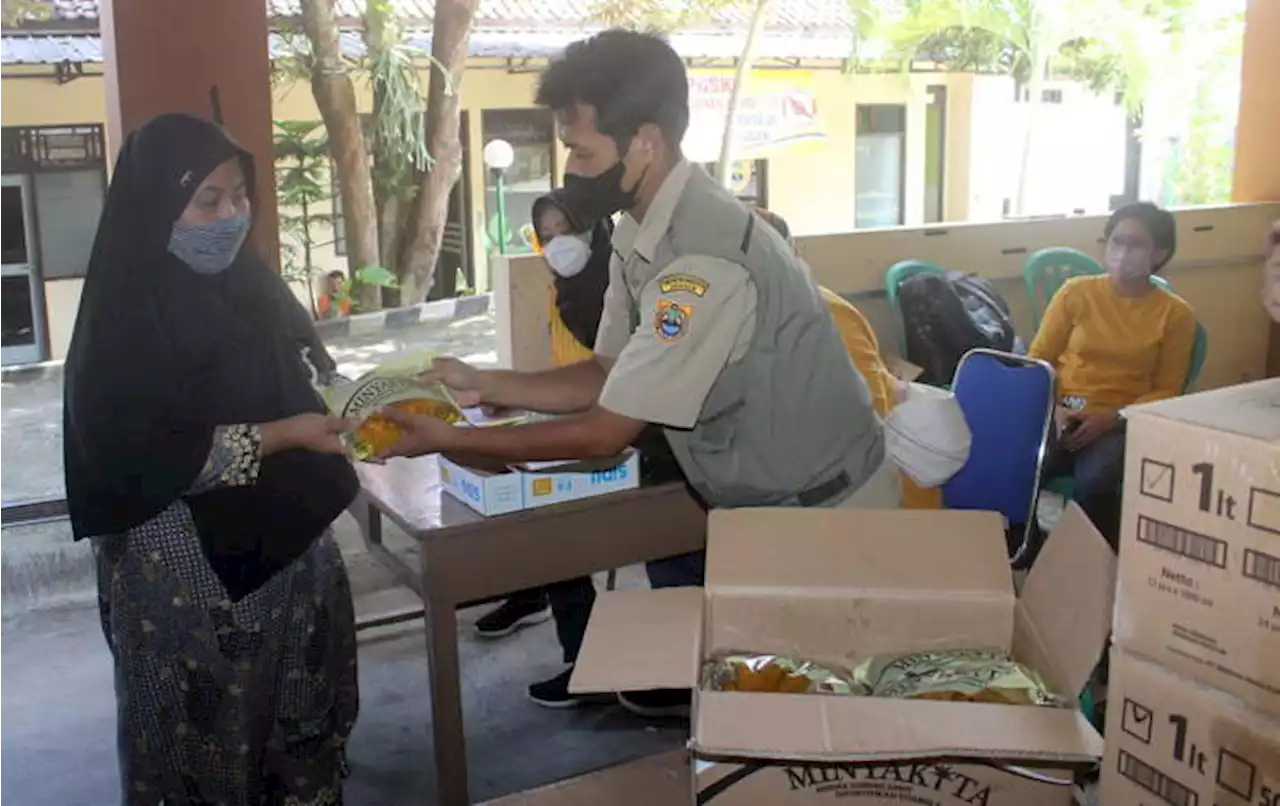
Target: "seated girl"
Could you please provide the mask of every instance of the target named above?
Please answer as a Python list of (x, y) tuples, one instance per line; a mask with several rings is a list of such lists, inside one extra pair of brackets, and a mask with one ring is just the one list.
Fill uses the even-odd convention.
[(1196, 321), (1191, 307), (1180, 297), (1152, 283), (1150, 279), (1168, 263), (1176, 250), (1176, 222), (1171, 214), (1147, 201), (1123, 206), (1112, 215), (1105, 228), (1104, 275), (1069, 279), (1051, 300), (1029, 354), (1051, 363), (1057, 373), (1062, 406), (1059, 411), (1060, 449), (1051, 469), (1053, 475), (1071, 471), (1075, 479), (1074, 497), (1114, 547), (1118, 538), (1120, 492), (1124, 463), (1125, 432), (1120, 412), (1126, 406), (1177, 396), (1185, 385), (1195, 339)]

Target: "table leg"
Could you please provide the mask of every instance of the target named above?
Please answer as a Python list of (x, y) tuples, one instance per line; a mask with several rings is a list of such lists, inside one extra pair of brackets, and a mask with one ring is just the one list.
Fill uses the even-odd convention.
[(366, 540), (370, 543), (379, 546), (383, 544), (382, 523), (382, 515), (380, 510), (370, 502), (367, 506), (367, 519), (365, 525), (364, 523)]
[(465, 806), (469, 805), (467, 764), (461, 695), (457, 623), (455, 605), (431, 593), (440, 589), (424, 580), (428, 669), (432, 714), (432, 730), (438, 804), (442, 806)]

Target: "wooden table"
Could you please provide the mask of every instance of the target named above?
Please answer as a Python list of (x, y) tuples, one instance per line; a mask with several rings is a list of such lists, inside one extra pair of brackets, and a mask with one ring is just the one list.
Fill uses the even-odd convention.
[[(436, 459), (394, 460), (383, 466), (359, 465), (362, 492), (352, 507), (368, 549), (387, 565), (400, 581), (418, 594), (424, 605), (435, 768), (439, 806), (462, 806), (469, 803), (460, 678), (456, 609), (472, 603), (563, 580), (698, 550), (705, 546), (706, 514), (682, 484), (668, 484), (489, 518), (481, 516), (442, 491)], [(381, 517), (388, 517), (418, 543), (421, 565), (415, 569), (383, 545)]]

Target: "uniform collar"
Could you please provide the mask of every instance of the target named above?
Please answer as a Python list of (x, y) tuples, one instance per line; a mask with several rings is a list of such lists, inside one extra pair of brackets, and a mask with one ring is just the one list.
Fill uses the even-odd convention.
[(647, 262), (652, 262), (657, 245), (669, 228), (673, 214), (692, 172), (692, 165), (686, 160), (681, 160), (670, 171), (660, 187), (643, 220), (639, 222), (628, 213), (623, 215), (617, 226), (612, 241), (615, 250), (625, 258), (635, 251)]

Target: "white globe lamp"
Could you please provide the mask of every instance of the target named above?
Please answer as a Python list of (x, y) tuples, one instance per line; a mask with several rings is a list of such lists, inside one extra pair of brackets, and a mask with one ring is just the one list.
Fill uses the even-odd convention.
[(514, 147), (507, 141), (502, 139), (494, 139), (485, 144), (482, 154), (484, 163), (495, 174), (495, 190), (497, 210), (497, 242), (499, 254), (505, 254), (508, 238), (505, 201), (505, 187), (504, 183), (505, 173), (512, 165), (515, 159)]

